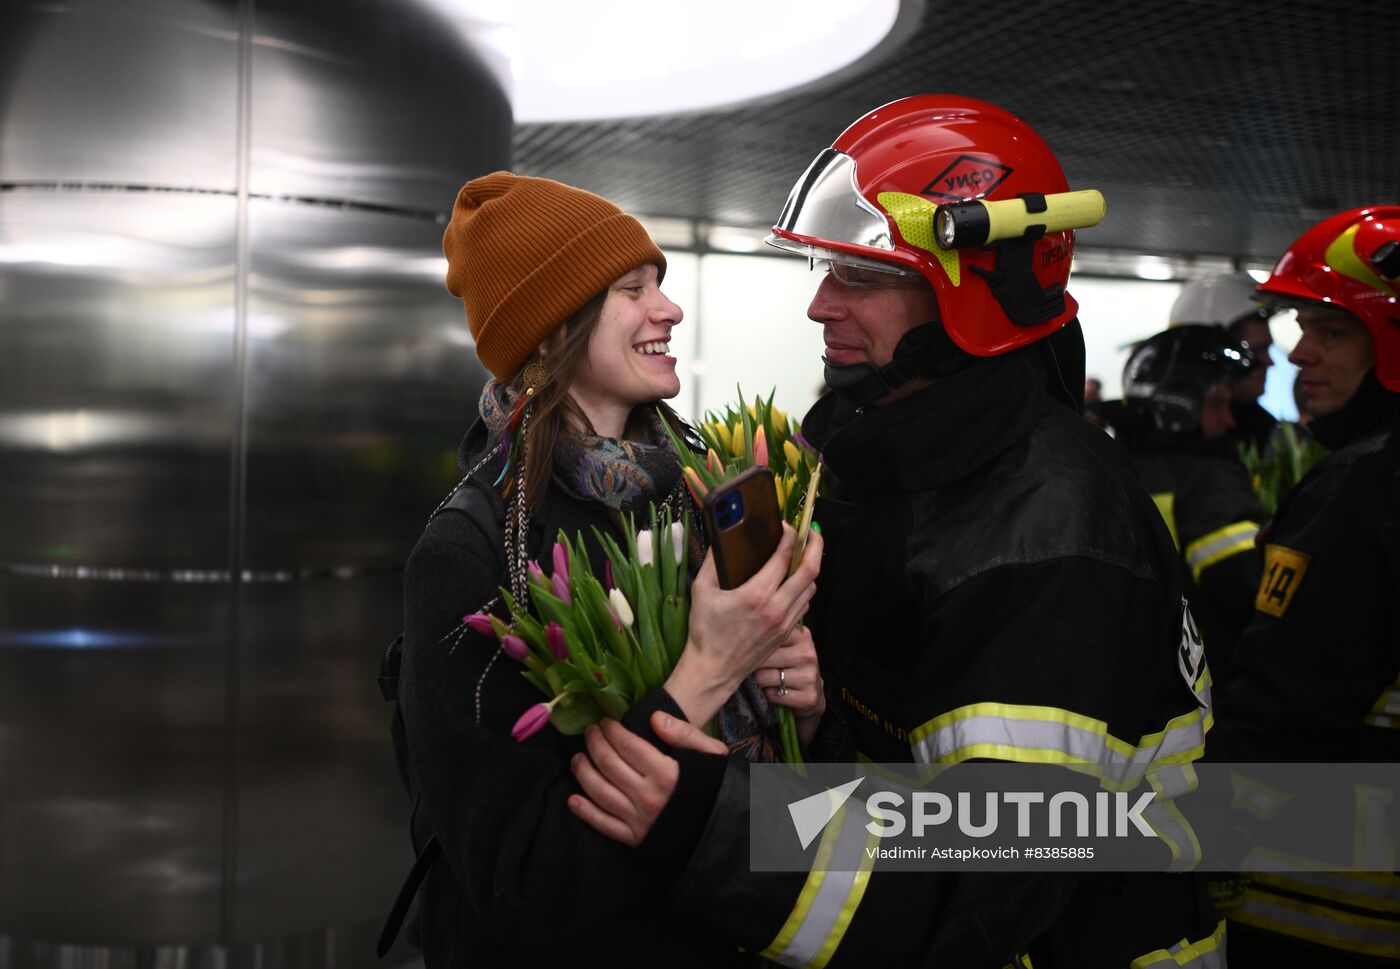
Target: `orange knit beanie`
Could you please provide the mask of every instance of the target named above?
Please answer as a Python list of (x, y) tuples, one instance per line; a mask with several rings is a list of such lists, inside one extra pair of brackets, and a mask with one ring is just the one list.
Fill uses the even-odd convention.
[(447, 288), (463, 301), (479, 360), (500, 380), (510, 379), (540, 342), (615, 280), (644, 263), (656, 264), (660, 277), (666, 272), (666, 259), (638, 221), (598, 195), (546, 179), (525, 177), (502, 171), (469, 181), (458, 193), (442, 245), (448, 261)]

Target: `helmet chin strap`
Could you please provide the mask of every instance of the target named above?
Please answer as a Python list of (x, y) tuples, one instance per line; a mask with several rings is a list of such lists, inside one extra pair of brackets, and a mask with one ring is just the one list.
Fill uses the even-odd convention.
[(912, 328), (899, 341), (888, 364), (878, 367), (870, 363), (836, 364), (825, 360), (824, 375), (827, 384), (839, 397), (857, 406), (869, 404), (884, 397), (910, 380), (919, 377), (937, 378), (949, 376), (968, 366), (975, 358), (955, 345), (940, 322), (929, 322)]

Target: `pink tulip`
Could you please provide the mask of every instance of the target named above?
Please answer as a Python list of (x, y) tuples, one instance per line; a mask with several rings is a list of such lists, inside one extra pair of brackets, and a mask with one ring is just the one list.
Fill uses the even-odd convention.
[(496, 634), (490, 616), (483, 613), (474, 613), (464, 617), (464, 621), (470, 630), (480, 635), (495, 638)]
[(553, 575), (557, 577), (562, 577), (565, 582), (569, 580), (568, 557), (567, 549), (562, 543), (556, 542), (553, 547)]
[(518, 742), (522, 742), (539, 731), (549, 722), (551, 711), (551, 704), (542, 702), (532, 706), (526, 710), (516, 722), (511, 731), (512, 737)]
[(615, 588), (615, 584), (611, 560), (607, 560), (604, 564), (604, 575), (605, 589), (610, 591)]
[(754, 437), (753, 442), (754, 459), (757, 466), (764, 467), (768, 465), (768, 448), (766, 438), (766, 429), (760, 425)]
[(571, 596), (566, 576), (556, 572), (552, 577), (550, 581), (550, 587), (553, 594), (567, 604), (572, 604)]
[(527, 564), (527, 569), (530, 580), (548, 584), (547, 580), (541, 567), (536, 561), (530, 560)]
[(548, 646), (551, 652), (557, 659), (564, 660), (568, 658), (568, 650), (564, 632), (561, 626), (556, 622), (550, 622), (545, 629)]
[(524, 640), (514, 634), (508, 634), (501, 639), (501, 646), (506, 655), (515, 661), (523, 661), (529, 653), (528, 647)]

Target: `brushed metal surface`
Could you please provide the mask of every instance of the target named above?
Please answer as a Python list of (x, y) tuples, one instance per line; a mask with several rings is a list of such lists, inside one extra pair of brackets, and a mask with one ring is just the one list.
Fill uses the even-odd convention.
[(151, 945), (218, 938), (223, 885), (222, 831), (226, 798), (228, 733), (224, 668), (231, 598), (226, 584), (128, 583), (34, 578), (0, 573), (4, 620), (0, 635), (0, 933), (50, 943)]
[(344, 566), (379, 569), (402, 562), (426, 517), (456, 480), (455, 453), (458, 438), (471, 420), (486, 373), (475, 357), (461, 305), (442, 284), (447, 265), (440, 253), (442, 226), (432, 221), (384, 213), (309, 207), (256, 199), (250, 204), (251, 270), (249, 281), (246, 567), (257, 571), (277, 568), (328, 569)]
[(259, 0), (256, 6), (256, 34), (252, 57), (252, 165), (248, 190), (257, 195), (346, 199), (437, 212), (449, 211), (457, 189), (486, 158), (506, 159), (513, 118), (497, 80), (466, 46), (455, 30), (415, 3), (356, 0), (336, 4), (334, 11), (300, 0)]
[(328, 7), (294, 0), (17, 1), (0, 10), (0, 622), (0, 969), (327, 969), (373, 965), (377, 926), (408, 863), (407, 813), (374, 680), (377, 657), (400, 624), (398, 569), (425, 517), (455, 478), (451, 457), (482, 385), (459, 304), (442, 289), (441, 220), (462, 180), (508, 165), (510, 113), (498, 84), (439, 23), (399, 0), (354, 0)]
[(0, 530), (0, 562), (166, 569), (227, 569), (230, 449), (235, 418), (233, 365), (235, 200), (218, 195), (23, 192), (0, 192), (0, 342), (0, 498), (5, 524)]
[(0, 9), (0, 182), (72, 182), (191, 188), (230, 192), (236, 190), (237, 102), (237, 0), (69, 0), (59, 3), (36, 0), (8, 0)]

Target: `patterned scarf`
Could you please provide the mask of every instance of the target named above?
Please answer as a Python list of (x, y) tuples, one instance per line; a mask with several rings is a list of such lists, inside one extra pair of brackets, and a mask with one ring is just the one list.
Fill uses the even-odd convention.
[[(599, 503), (619, 516), (630, 514), (643, 515), (649, 503), (659, 504), (676, 496), (689, 508), (679, 463), (672, 452), (659, 417), (654, 410), (648, 410), (646, 428), (651, 442), (612, 439), (566, 428), (561, 431), (552, 454), (554, 483), (574, 496)], [(758, 682), (750, 675), (724, 705), (717, 718), (720, 739), (751, 761), (776, 762), (781, 749), (776, 715)], [(480, 403), (481, 418), (493, 434), (501, 436), (503, 453), (513, 447), (509, 425), (519, 403), (518, 396), (494, 378), (484, 388)], [(699, 542), (704, 527), (692, 511), (691, 579), (700, 566), (704, 550)]]

